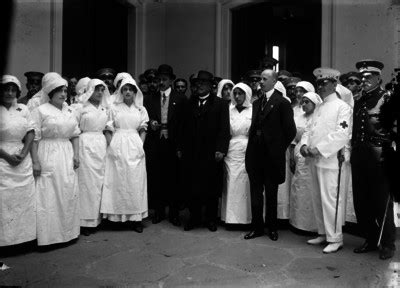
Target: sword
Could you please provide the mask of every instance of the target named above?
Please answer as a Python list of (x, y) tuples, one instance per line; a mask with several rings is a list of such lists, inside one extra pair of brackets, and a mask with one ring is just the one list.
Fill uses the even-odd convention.
[(384, 226), (387, 215), (387, 213), (389, 205), (391, 198), (391, 193), (390, 195), (389, 193), (388, 198), (386, 205), (384, 216), (382, 221), (382, 225), (381, 225), (379, 237), (377, 245), (378, 248), (380, 245), (383, 233)]
[(338, 209), (339, 204), (340, 188), (341, 170), (342, 165), (344, 161), (344, 157), (342, 153), (342, 150), (339, 150), (337, 154), (338, 162), (338, 169), (339, 167), (338, 178), (337, 195), (336, 203), (335, 220), (335, 234), (337, 229)]

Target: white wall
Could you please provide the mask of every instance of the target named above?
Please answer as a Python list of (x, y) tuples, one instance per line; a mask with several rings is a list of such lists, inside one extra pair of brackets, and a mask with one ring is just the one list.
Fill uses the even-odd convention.
[(333, 56), (335, 67), (343, 72), (351, 71), (355, 71), (355, 63), (359, 60), (368, 58), (372, 58), (380, 61), (385, 64), (383, 75), (384, 82), (388, 82), (395, 67), (399, 67), (398, 59), (400, 46), (396, 25), (398, 25), (397, 19), (399, 10), (393, 5), (391, 0), (336, 0), (334, 15), (334, 24), (333, 47)]
[(50, 68), (50, 2), (37, 0), (19, 0), (15, 2), (14, 17), (10, 40), (8, 60), (8, 64), (4, 73), (15, 75), (21, 81), (23, 88), (22, 94), (26, 94), (25, 84), (27, 79), (22, 75), (27, 71), (32, 71), (48, 72)]
[(176, 75), (180, 77), (188, 78), (190, 74), (202, 69), (214, 72), (215, 64), (214, 58), (215, 50), (215, 3), (166, 3), (147, 3), (144, 10), (145, 11), (146, 27), (145, 69), (152, 68), (156, 68), (161, 64), (168, 64), (172, 66)]

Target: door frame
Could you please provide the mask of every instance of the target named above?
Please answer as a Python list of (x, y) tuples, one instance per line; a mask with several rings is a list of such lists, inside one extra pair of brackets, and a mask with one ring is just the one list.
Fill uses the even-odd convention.
[[(222, 0), (217, 2), (216, 7), (216, 27), (215, 64), (215, 71), (216, 75), (221, 75), (221, 77), (230, 79), (231, 75), (231, 48), (232, 26), (232, 18), (231, 9), (241, 6), (245, 4), (266, 3), (262, 0)], [(335, 14), (335, 0), (321, 0), (321, 5), (322, 9), (321, 14), (321, 66), (334, 67), (335, 65), (334, 53), (336, 40), (334, 28), (336, 19)]]

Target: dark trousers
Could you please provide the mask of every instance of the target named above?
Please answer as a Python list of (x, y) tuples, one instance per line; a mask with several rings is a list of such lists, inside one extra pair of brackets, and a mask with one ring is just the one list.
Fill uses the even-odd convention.
[(195, 222), (200, 223), (202, 219), (202, 211), (203, 205), (205, 208), (205, 222), (207, 223), (212, 222), (216, 222), (217, 218), (218, 210), (218, 197), (211, 197), (211, 196), (206, 199), (202, 201), (194, 199), (191, 201), (189, 201), (188, 207), (189, 209), (191, 220)]
[(387, 213), (382, 236), (381, 245), (388, 248), (395, 249), (395, 244), (396, 232), (394, 223), (393, 206), (393, 200), (389, 199), (390, 195), (388, 179), (384, 173), (383, 164), (379, 159), (379, 156), (373, 148), (365, 146), (353, 147), (351, 158), (352, 177), (354, 206), (358, 224), (366, 240), (373, 245), (377, 244), (381, 227), (385, 212)]
[(174, 217), (178, 216), (179, 206), (180, 191), (178, 183), (178, 161), (174, 144), (170, 139), (166, 139), (163, 137), (157, 142), (157, 149), (152, 161), (155, 162), (151, 165), (153, 170), (151, 180), (153, 182), (151, 186), (153, 188), (149, 196), (153, 205), (152, 205), (156, 212), (161, 214), (165, 213), (166, 206), (169, 206), (169, 216)]
[(252, 217), (252, 225), (254, 230), (259, 231), (263, 231), (264, 227), (263, 212), (264, 204), (263, 193), (265, 190), (266, 212), (265, 220), (270, 231), (276, 231), (278, 227), (277, 220), (277, 202), (278, 184), (271, 179), (271, 168), (269, 167), (269, 163), (265, 163), (262, 156), (266, 153), (262, 138), (259, 139), (252, 144), (253, 155), (258, 155), (261, 157), (253, 157), (251, 170), (250, 168), (248, 172), (250, 183)]

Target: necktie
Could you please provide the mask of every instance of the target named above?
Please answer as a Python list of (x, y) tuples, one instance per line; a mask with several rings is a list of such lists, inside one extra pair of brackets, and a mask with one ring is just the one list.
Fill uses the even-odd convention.
[(199, 99), (199, 107), (200, 109), (203, 108), (205, 103), (206, 99)]
[(261, 103), (261, 110), (264, 110), (265, 106), (266, 108), (267, 101), (268, 101), (266, 96), (263, 96)]
[(162, 105), (164, 106), (166, 102), (166, 96), (164, 92), (161, 92), (162, 96)]

